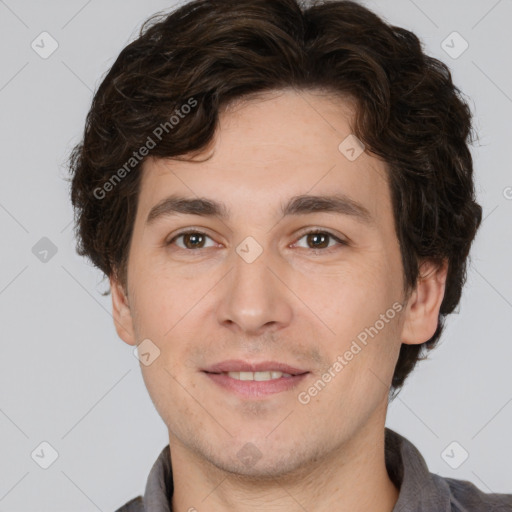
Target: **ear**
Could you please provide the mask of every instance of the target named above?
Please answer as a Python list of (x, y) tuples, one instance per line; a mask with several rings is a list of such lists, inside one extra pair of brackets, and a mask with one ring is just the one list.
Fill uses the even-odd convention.
[(404, 315), (405, 319), (402, 330), (401, 337), (402, 343), (409, 344), (420, 344), (429, 340), (434, 334), (437, 328), (439, 311), (444, 297), (446, 279), (448, 268), (448, 263), (445, 259), (442, 265), (440, 266), (431, 261), (425, 261), (420, 266), (420, 275), (416, 287), (412, 293), (407, 303), (406, 310)]
[(113, 308), (113, 317), (116, 330), (120, 338), (128, 344), (131, 345), (136, 345), (136, 337), (134, 332), (133, 321), (127, 294), (122, 286), (113, 275), (110, 280)]

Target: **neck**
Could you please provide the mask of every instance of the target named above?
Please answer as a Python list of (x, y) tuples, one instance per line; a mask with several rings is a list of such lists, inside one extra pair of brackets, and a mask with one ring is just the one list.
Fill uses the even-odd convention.
[(337, 450), (304, 465), (292, 474), (288, 473), (279, 477), (258, 478), (238, 475), (226, 472), (188, 450), (175, 439), (171, 438), (171, 461), (173, 469), (174, 491), (172, 501), (172, 512), (190, 512), (206, 510), (241, 512), (269, 511), (276, 512), (293, 510), (315, 512), (329, 511), (346, 512), (392, 512), (398, 498), (398, 490), (390, 479), (386, 469), (384, 451), (384, 424), (373, 427), (367, 426), (347, 440)]

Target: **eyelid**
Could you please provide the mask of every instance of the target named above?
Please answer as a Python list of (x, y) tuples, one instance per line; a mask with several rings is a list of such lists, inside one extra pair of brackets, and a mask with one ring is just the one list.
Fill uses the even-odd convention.
[[(200, 227), (202, 228), (191, 226), (187, 227), (174, 233), (167, 237), (164, 242), (164, 246), (168, 246), (179, 237), (183, 235), (190, 234), (200, 234), (205, 236), (213, 240), (214, 240), (212, 236), (208, 234), (206, 228)], [(180, 249), (182, 248), (177, 248)]]
[(315, 227), (308, 227), (300, 231), (296, 238), (296, 241), (289, 245), (294, 245), (301, 239), (306, 235), (315, 234), (325, 234), (332, 238), (333, 240), (337, 242), (338, 246), (334, 246), (325, 248), (306, 248), (304, 249), (314, 253), (322, 253), (327, 254), (335, 250), (339, 249), (339, 246), (349, 246), (349, 241), (345, 237), (336, 234), (329, 230), (330, 229)]
[(348, 238), (340, 234), (339, 235), (326, 228), (316, 227), (307, 227), (300, 230), (297, 236), (297, 240), (301, 238), (306, 235), (311, 234), (321, 233), (330, 235), (333, 238), (342, 243), (348, 244), (349, 242)]

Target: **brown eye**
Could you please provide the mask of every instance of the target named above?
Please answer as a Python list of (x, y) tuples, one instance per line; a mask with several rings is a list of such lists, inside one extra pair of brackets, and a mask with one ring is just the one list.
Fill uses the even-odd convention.
[(184, 245), (190, 249), (194, 249), (198, 247), (203, 247), (204, 241), (204, 237), (202, 234), (198, 233), (188, 233), (184, 235), (183, 236)]
[(173, 245), (177, 240), (182, 239), (182, 244), (175, 243), (179, 248), (187, 250), (193, 250), (205, 248), (206, 239), (209, 239), (210, 237), (203, 233), (195, 231), (187, 231), (189, 232), (184, 232), (177, 235), (169, 241), (167, 245)]
[(324, 248), (328, 247), (330, 235), (325, 233), (311, 233), (307, 235), (307, 239), (309, 245), (310, 243), (314, 249)]
[[(315, 230), (316, 231), (305, 232), (298, 240), (306, 239), (306, 249), (317, 250), (324, 252), (328, 252), (332, 249), (336, 249), (335, 245), (348, 245), (348, 243), (330, 233), (325, 231)], [(334, 242), (333, 244), (330, 242)]]

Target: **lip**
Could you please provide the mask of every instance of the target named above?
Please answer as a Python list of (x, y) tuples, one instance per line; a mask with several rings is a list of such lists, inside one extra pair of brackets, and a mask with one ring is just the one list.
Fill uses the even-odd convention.
[[(287, 364), (274, 361), (265, 361), (257, 363), (251, 363), (241, 360), (228, 360), (213, 365), (202, 371), (215, 384), (225, 390), (233, 393), (239, 397), (245, 399), (263, 398), (269, 395), (291, 390), (297, 386), (310, 372), (305, 370), (294, 367)], [(279, 371), (291, 375), (290, 377), (283, 377), (266, 381), (252, 381), (238, 380), (229, 376), (226, 372), (252, 372), (273, 371)]]
[(275, 361), (265, 361), (257, 363), (252, 363), (241, 360), (227, 360), (213, 365), (203, 370), (205, 372), (211, 374), (220, 374), (224, 372), (251, 372), (274, 371), (279, 371), (294, 376), (298, 376), (309, 372), (307, 370), (301, 369), (282, 363)]
[(265, 398), (266, 396), (290, 390), (296, 387), (309, 373), (309, 372), (288, 377), (283, 377), (267, 381), (244, 381), (235, 379), (224, 373), (213, 373), (203, 372), (211, 381), (225, 390), (233, 393), (239, 397), (245, 399)]

